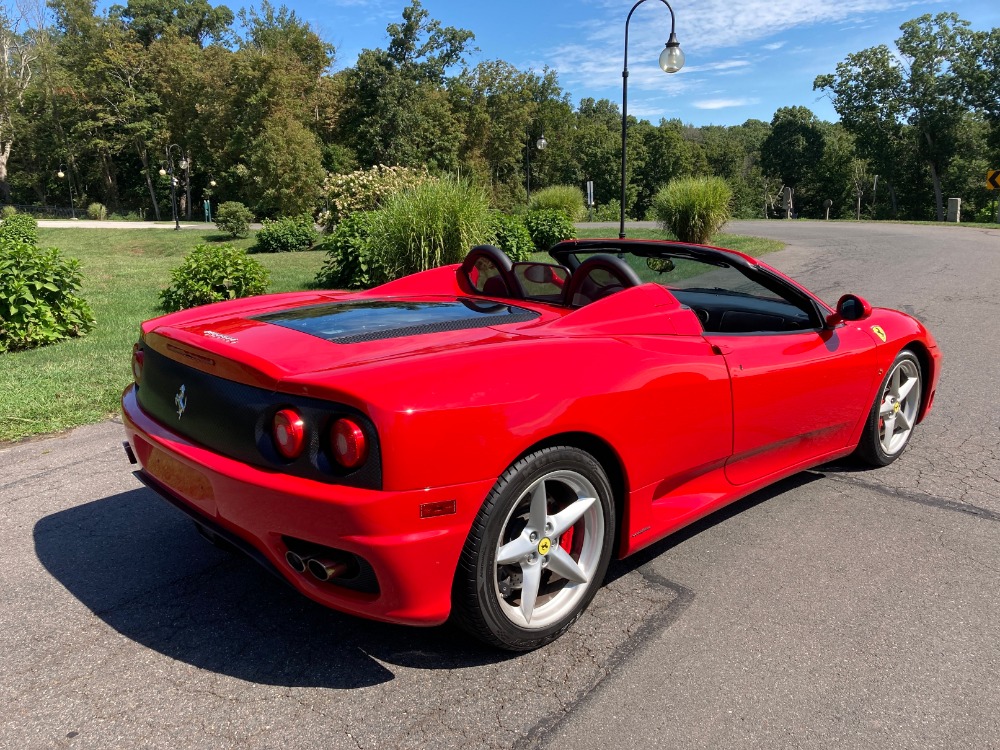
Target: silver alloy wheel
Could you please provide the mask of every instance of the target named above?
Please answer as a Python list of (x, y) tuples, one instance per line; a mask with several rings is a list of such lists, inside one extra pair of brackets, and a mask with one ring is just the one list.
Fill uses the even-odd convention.
[(879, 408), (879, 441), (882, 449), (888, 457), (897, 454), (905, 447), (917, 418), (920, 406), (921, 396), (920, 371), (918, 365), (910, 359), (903, 359), (897, 362), (886, 381)]
[(575, 471), (561, 470), (544, 475), (531, 484), (514, 505), (504, 524), (496, 550), (496, 570), (493, 582), (495, 594), (503, 612), (511, 622), (523, 628), (542, 629), (569, 615), (586, 594), (600, 564), (604, 539), (604, 517), (596, 489), (588, 479)]

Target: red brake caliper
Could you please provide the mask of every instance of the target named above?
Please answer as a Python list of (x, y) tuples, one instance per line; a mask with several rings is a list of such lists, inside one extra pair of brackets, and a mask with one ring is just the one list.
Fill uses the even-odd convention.
[(575, 527), (570, 527), (562, 536), (560, 539), (560, 545), (566, 552), (572, 552), (572, 545)]

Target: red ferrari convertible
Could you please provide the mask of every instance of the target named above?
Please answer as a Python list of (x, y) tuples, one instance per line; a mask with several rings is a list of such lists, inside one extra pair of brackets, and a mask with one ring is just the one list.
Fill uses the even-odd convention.
[(798, 284), (754, 258), (718, 248), (657, 241), (579, 240), (555, 245), (551, 263), (513, 263), (495, 247), (477, 246), (460, 265), (436, 268), (360, 293), (321, 291), (246, 298), (171, 314), (146, 322), (133, 354), (134, 383), (122, 395), (127, 452), (141, 480), (190, 516), (209, 538), (242, 549), (308, 597), (337, 610), (391, 622), (430, 626), (451, 618), (489, 644), (513, 650), (533, 649), (555, 639), (575, 621), (597, 592), (612, 555), (625, 557), (746, 494), (800, 470), (853, 453), (877, 467), (895, 461), (933, 402), (942, 359), (934, 339), (919, 321), (846, 294), (833, 310)]

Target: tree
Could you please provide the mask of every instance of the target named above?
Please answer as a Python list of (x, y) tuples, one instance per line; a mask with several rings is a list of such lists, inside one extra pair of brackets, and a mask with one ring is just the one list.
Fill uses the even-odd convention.
[[(8, 164), (12, 150), (23, 125), (19, 120), (25, 101), (25, 94), (31, 82), (38, 54), (35, 42), (36, 35), (40, 33), (40, 14), (36, 8), (26, 4), (9, 7), (5, 5), (0, 8), (0, 200), (9, 201)], [(33, 29), (31, 22), (34, 17), (37, 24)]]
[(881, 45), (850, 55), (837, 65), (836, 73), (817, 76), (812, 88), (828, 90), (844, 127), (853, 135), (859, 156), (870, 164), (886, 183), (891, 203), (891, 214), (894, 219), (897, 215), (896, 182), (897, 167), (902, 153), (903, 125), (902, 121), (905, 109), (903, 72), (887, 46)]
[(230, 36), (230, 28), (234, 20), (233, 12), (223, 5), (213, 7), (205, 0), (129, 0), (125, 6), (115, 5), (109, 9), (109, 18), (119, 20), (129, 27), (144, 46), (149, 46), (169, 30), (173, 30), (203, 47), (206, 42), (227, 42)]
[(822, 157), (824, 148), (823, 134), (818, 120), (812, 111), (804, 106), (779, 108), (772, 119), (770, 132), (761, 145), (762, 166), (765, 173), (779, 177), (785, 185), (794, 189), (796, 210), (800, 212), (808, 208), (814, 208), (815, 198), (811, 189), (815, 169)]
[(378, 164), (411, 166), (428, 165), (437, 170), (457, 167), (461, 131), (456, 122), (443, 86), (447, 68), (460, 62), (468, 43), (474, 38), (471, 32), (453, 27), (442, 27), (438, 21), (431, 19), (418, 0), (403, 10), (403, 24), (389, 24), (390, 43), (388, 50), (363, 50), (355, 67), (346, 73), (345, 89), (349, 98), (341, 117), (340, 136), (352, 149), (364, 167)]
[(905, 96), (909, 111), (909, 122), (915, 129), (918, 140), (918, 152), (929, 169), (933, 185), (938, 221), (944, 221), (944, 205), (941, 184), (941, 175), (955, 155), (956, 134), (964, 113), (960, 80), (950, 66), (957, 58), (961, 43), (969, 24), (954, 13), (941, 13), (933, 17), (928, 14), (901, 24), (902, 36), (895, 43), (909, 65), (905, 84)]

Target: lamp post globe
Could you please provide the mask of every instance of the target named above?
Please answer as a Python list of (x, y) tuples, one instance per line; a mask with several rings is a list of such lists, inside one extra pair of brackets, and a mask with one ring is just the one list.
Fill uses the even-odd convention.
[(542, 134), (536, 143), (536, 147), (541, 151), (545, 150), (548, 144), (547, 140), (545, 138)]
[(675, 34), (671, 33), (670, 40), (666, 44), (664, 50), (660, 53), (659, 60), (659, 67), (666, 73), (670, 74), (678, 72), (683, 66), (685, 61), (685, 57), (676, 38)]

